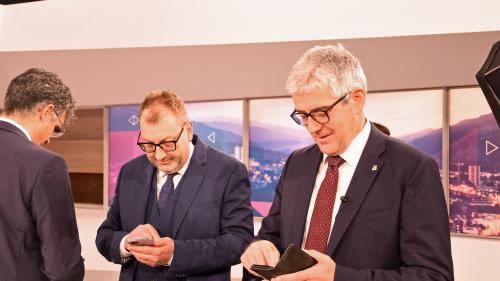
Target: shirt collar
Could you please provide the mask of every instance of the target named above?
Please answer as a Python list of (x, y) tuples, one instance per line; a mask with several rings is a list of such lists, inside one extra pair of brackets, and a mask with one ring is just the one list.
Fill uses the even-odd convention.
[(14, 120), (9, 118), (4, 117), (0, 117), (0, 121), (3, 121), (9, 123), (13, 125), (22, 131), (26, 136), (30, 142), (32, 141), (31, 137), (28, 131), (20, 124)]
[[(192, 142), (190, 140), (189, 145), (189, 154), (188, 159), (181, 169), (175, 173), (178, 175), (184, 175), (189, 165), (194, 150), (194, 146)], [(163, 177), (167, 175), (165, 172), (158, 170), (159, 176), (160, 178)]]
[[(366, 120), (365, 124), (363, 128), (356, 136), (351, 142), (346, 150), (340, 155), (347, 163), (353, 167), (356, 167), (358, 163), (364, 148), (366, 144), (371, 130), (371, 126), (369, 120), (365, 119)], [(326, 160), (327, 154), (323, 154), (323, 164)]]

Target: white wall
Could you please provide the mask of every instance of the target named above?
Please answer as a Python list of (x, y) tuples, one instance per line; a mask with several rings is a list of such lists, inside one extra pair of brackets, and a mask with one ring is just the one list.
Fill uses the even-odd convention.
[(2, 38), (1, 36), (1, 32), (2, 28), (4, 15), (5, 7), (4, 5), (0, 5), (0, 38)]
[(107, 209), (98, 209), (76, 208), (77, 224), (78, 225), (80, 241), (82, 245), (82, 255), (85, 260), (85, 269), (88, 270), (111, 271), (120, 271), (120, 265), (109, 262), (98, 252), (95, 244), (95, 240), (98, 227), (100, 226), (106, 217)]
[(217, 1), (189, 0), (184, 1), (150, 0), (141, 2), (118, 0), (53, 0), (6, 6), (3, 25), (0, 31), (0, 51), (80, 49), (95, 48), (196, 45), (334, 39), (359, 38), (486, 31), (500, 30), (499, 10), (500, 0), (469, 1), (465, 0), (432, 0), (410, 1), (391, 0), (369, 1), (323, 1), (317, 0), (301, 1), (279, 0), (221, 0)]
[[(145, 92), (155, 89), (172, 89), (188, 101), (216, 100), (286, 96), (285, 82), (291, 67), (304, 51), (316, 45), (332, 44), (333, 40), (192, 46), (76, 50), (0, 52), (0, 93), (4, 93), (10, 80), (29, 67), (42, 67), (59, 74), (62, 80), (70, 87), (78, 106), (95, 106), (140, 103)], [(493, 44), (500, 39), (500, 31), (484, 32), (339, 40), (361, 60), (368, 79), (369, 91), (381, 91), (464, 86), (477, 84), (475, 75), (483, 63)], [(0, 104), (4, 96), (0, 95)]]
[(500, 277), (500, 268), (499, 264), (500, 260), (500, 239), (492, 239), (461, 236), (452, 236), (451, 242), (452, 244), (452, 251), (455, 273), (455, 281), (498, 281)]
[(1, 25), (1, 20), (2, 22), (1, 18), (2, 18), (5, 7), (5, 6), (0, 4), (0, 27)]

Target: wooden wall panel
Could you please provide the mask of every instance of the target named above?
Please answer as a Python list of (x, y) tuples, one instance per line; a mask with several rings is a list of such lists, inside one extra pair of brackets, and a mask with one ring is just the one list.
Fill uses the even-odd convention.
[(87, 173), (103, 173), (103, 140), (60, 140), (62, 141), (52, 142), (43, 146), (48, 149), (62, 155), (66, 161), (70, 172)]
[(73, 196), (76, 203), (97, 204), (103, 204), (104, 185), (103, 184), (103, 174), (104, 170), (103, 163), (103, 137), (104, 113), (102, 107), (97, 109), (80, 109), (76, 111), (76, 117), (68, 126), (65, 133), (62, 137), (51, 139), (50, 143), (43, 145), (44, 147), (61, 155), (67, 163), (70, 174)]
[(97, 204), (99, 205), (103, 203), (103, 190), (102, 192), (103, 174), (101, 173), (75, 173), (71, 172), (70, 175), (71, 184), (74, 201), (78, 203), (93, 204)]

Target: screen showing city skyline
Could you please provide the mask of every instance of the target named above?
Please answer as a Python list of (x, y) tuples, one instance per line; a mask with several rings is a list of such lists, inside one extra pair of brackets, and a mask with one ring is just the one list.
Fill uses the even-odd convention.
[(498, 148), (500, 144), (500, 130), (492, 113), (484, 97), (479, 88), (453, 89), (450, 94), (450, 141), (449, 145), (450, 171), (449, 175), (450, 191), (450, 230), (455, 233), (493, 237), (500, 237), (500, 152)]

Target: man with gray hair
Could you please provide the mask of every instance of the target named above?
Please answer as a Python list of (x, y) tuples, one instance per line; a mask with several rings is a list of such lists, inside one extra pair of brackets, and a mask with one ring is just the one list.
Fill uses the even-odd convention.
[(434, 160), (416, 149), (384, 134), (375, 128), (366, 118), (363, 111), (367, 93), (367, 82), (359, 60), (340, 45), (315, 47), (306, 52), (294, 66), (288, 78), (287, 89), (292, 95), (295, 108), (290, 116), (299, 126), (305, 126), (317, 144), (297, 150), (290, 155), (282, 172), (270, 212), (263, 220), (257, 239), (246, 250), (241, 259), (242, 265), (252, 273), (251, 266), (256, 264), (273, 266), (277, 264), (279, 257), (290, 244), (299, 245), (318, 262), (314, 266), (298, 272), (279, 276), (273, 280), (330, 280), (340, 281), (363, 280), (419, 280), (453, 280), (453, 270), (446, 203), (437, 165)]
[(83, 280), (84, 268), (69, 178), (66, 163), (60, 156), (39, 146), (53, 137), (61, 136), (68, 122), (74, 114), (74, 101), (68, 87), (53, 73), (40, 69), (32, 68), (16, 77), (10, 82), (4, 101), (4, 111), (0, 119), (0, 154), (2, 158), (0, 165), (0, 250), (0, 271), (4, 280)]

